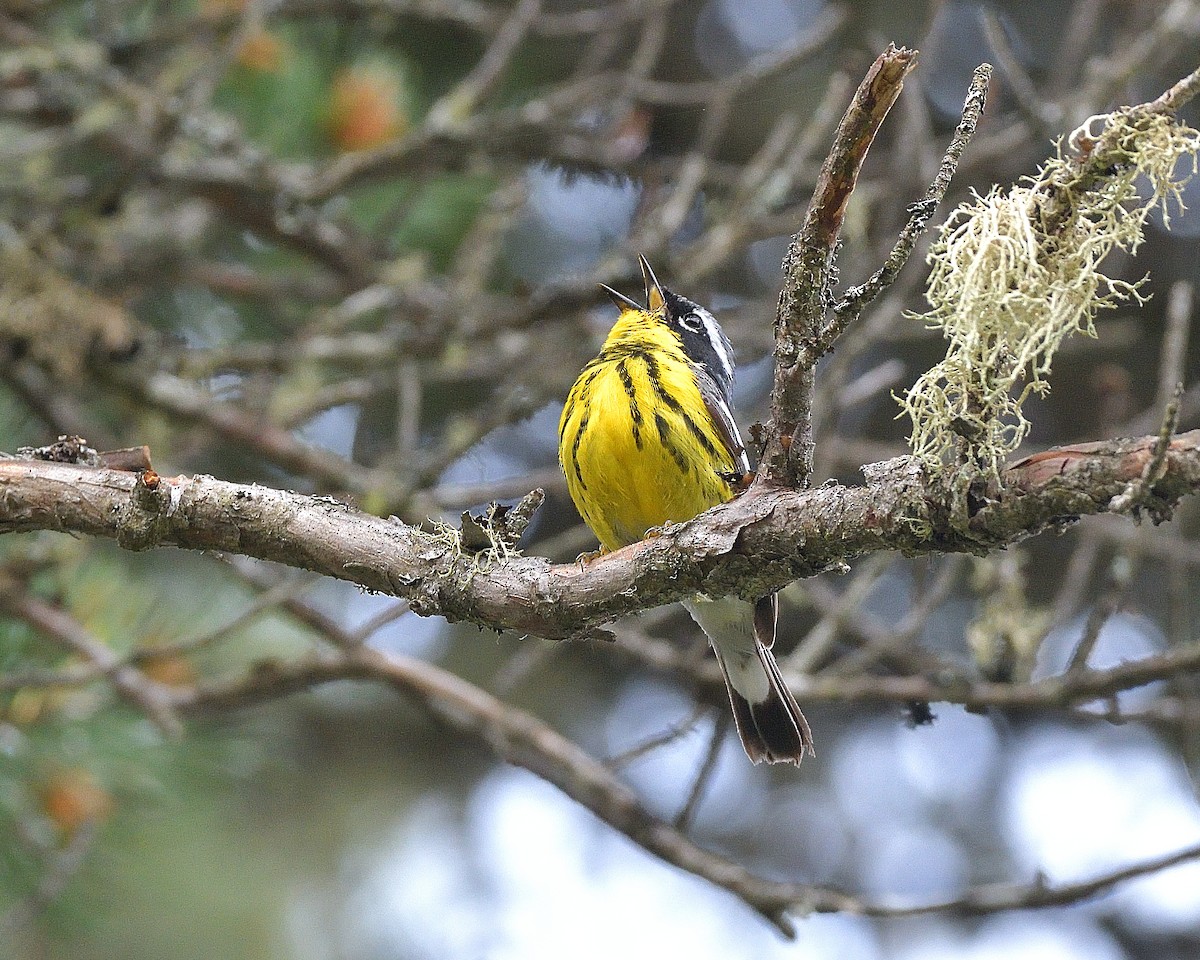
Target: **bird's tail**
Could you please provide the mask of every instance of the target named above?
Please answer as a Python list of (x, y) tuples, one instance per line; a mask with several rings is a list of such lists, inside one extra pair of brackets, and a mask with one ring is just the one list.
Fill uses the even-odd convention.
[(712, 600), (700, 596), (683, 604), (711, 641), (725, 680), (738, 732), (747, 755), (755, 763), (763, 761), (800, 763), (806, 753), (814, 754), (810, 729), (796, 701), (784, 682), (770, 648), (774, 642), (777, 602), (773, 595), (752, 603), (734, 597)]

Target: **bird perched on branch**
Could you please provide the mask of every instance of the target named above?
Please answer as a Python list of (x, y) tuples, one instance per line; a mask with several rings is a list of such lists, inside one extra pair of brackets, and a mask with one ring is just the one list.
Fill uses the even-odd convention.
[[(598, 356), (586, 365), (570, 391), (560, 419), (559, 456), (572, 500), (605, 551), (641, 540), (647, 532), (668, 522), (683, 522), (734, 496), (751, 468), (730, 406), (734, 361), (731, 344), (710, 311), (661, 287), (644, 256), (640, 258), (646, 291), (646, 307), (602, 284), (621, 312)], [(739, 735), (752, 762), (798, 762), (813, 749), (810, 730), (771, 653), (776, 628), (777, 598), (773, 595), (751, 602), (736, 598), (714, 599), (699, 595), (683, 604), (710, 640), (725, 679)]]

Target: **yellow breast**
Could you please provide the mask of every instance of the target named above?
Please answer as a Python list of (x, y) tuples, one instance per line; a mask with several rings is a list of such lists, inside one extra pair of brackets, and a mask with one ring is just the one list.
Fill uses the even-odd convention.
[(719, 435), (705, 405), (686, 355), (674, 344), (635, 339), (622, 341), (611, 336), (603, 352), (585, 368), (569, 394), (560, 422), (560, 459), (574, 504), (604, 548), (613, 549), (640, 540), (648, 528), (687, 520), (734, 495), (726, 476), (734, 469), (733, 459)]

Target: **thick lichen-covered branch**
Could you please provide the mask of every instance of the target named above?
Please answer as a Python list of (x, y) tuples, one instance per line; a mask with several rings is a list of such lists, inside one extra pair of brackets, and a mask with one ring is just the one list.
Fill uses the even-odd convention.
[[(955, 489), (929, 476), (915, 459), (902, 459), (864, 468), (866, 487), (827, 486), (807, 491), (762, 487), (651, 538), (584, 564), (553, 565), (540, 558), (467, 552), (459, 538), (366, 514), (338, 501), (200, 476), (163, 478), (154, 474), (25, 459), (0, 460), (0, 532), (54, 530), (115, 539), (129, 550), (168, 546), (237, 553), (314, 571), (409, 600), (415, 612), (551, 638), (578, 637), (621, 615), (703, 592), (758, 596), (876, 550), (898, 550), (908, 554), (981, 551), (1009, 544), (1073, 517), (1110, 511), (1112, 502), (1155, 456), (1158, 437), (1058, 448), (1018, 462), (1003, 472), (1004, 494), (986, 502), (965, 519)], [(1159, 477), (1146, 492), (1154, 518), (1164, 517), (1179, 498), (1200, 489), (1200, 430), (1176, 436), (1167, 449)]]

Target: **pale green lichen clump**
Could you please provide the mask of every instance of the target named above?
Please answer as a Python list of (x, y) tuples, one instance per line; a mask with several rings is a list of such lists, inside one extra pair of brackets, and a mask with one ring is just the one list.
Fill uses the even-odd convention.
[[(912, 451), (928, 468), (959, 467), (996, 476), (1003, 461), (1023, 440), (1030, 426), (1021, 408), (1031, 394), (1046, 394), (1053, 356), (1065, 338), (1076, 332), (1095, 337), (1094, 314), (1131, 297), (1140, 300), (1138, 285), (1103, 275), (1100, 264), (1115, 247), (1132, 253), (1141, 244), (1146, 217), (1157, 206), (1169, 223), (1169, 204), (1181, 209), (1180, 188), (1195, 172), (1200, 133), (1165, 116), (1134, 109), (1094, 118), (1069, 138), (1073, 146), (1083, 144), (1092, 151), (1084, 162), (1063, 158), (1062, 149), (1036, 176), (1005, 192), (997, 188), (959, 207), (943, 226), (927, 257), (932, 267), (926, 296), (931, 310), (915, 317), (942, 331), (950, 344), (945, 359), (923, 375), (900, 402), (914, 425), (909, 440)], [(1191, 155), (1191, 173), (1179, 178), (1180, 159)], [(1103, 129), (1093, 141), (1088, 132), (1099, 123)]]

